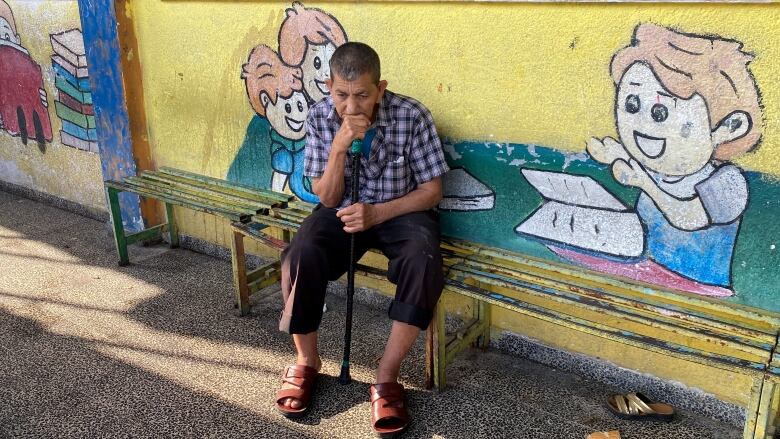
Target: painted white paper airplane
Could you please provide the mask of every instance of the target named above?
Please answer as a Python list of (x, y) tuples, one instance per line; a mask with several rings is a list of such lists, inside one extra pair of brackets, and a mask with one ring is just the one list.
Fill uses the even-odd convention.
[(438, 206), (439, 209), (445, 211), (480, 211), (493, 209), (495, 204), (495, 192), (488, 186), (482, 182), (463, 168), (453, 168), (443, 176), (443, 197)]
[(529, 183), (534, 186), (544, 199), (543, 205), (524, 221), (515, 228), (516, 232), (587, 250), (625, 257), (637, 257), (643, 254), (644, 246), (644, 232), (638, 215), (630, 210), (591, 177), (554, 172), (523, 169), (522, 173)]

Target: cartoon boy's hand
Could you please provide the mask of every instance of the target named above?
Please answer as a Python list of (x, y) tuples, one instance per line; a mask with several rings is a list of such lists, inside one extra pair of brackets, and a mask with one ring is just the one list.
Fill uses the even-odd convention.
[(624, 185), (637, 187), (643, 189), (648, 187), (647, 185), (652, 183), (652, 179), (636, 160), (630, 158), (628, 162), (622, 159), (617, 159), (612, 165), (612, 172), (615, 179)]
[(593, 159), (604, 164), (611, 164), (616, 160), (621, 159), (627, 162), (630, 158), (622, 144), (621, 144), (611, 137), (605, 137), (603, 140), (593, 137), (586, 142), (586, 150)]

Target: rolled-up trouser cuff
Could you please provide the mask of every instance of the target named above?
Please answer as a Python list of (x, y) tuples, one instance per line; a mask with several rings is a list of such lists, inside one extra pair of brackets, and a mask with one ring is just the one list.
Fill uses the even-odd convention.
[(424, 309), (419, 307), (395, 300), (392, 300), (391, 304), (388, 312), (390, 319), (415, 326), (423, 330), (427, 329), (433, 316), (433, 310)]

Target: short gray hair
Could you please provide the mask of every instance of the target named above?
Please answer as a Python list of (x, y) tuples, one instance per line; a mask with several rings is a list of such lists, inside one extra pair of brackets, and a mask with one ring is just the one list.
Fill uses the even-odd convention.
[(380, 60), (378, 55), (371, 47), (366, 44), (357, 42), (347, 42), (337, 48), (331, 57), (329, 63), (332, 78), (335, 73), (341, 79), (349, 81), (353, 81), (365, 73), (369, 73), (374, 83), (378, 84), (380, 80)]

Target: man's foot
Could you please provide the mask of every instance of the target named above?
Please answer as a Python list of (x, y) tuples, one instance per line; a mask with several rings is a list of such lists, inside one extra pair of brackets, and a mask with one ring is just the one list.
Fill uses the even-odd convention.
[(282, 377), (283, 384), (277, 393), (276, 398), (277, 410), (283, 415), (290, 418), (295, 418), (303, 416), (308, 410), (311, 404), (312, 396), (312, 391), (322, 364), (318, 359), (314, 367), (303, 364), (298, 364), (285, 368)]
[(372, 385), (369, 390), (370, 394), (371, 408), (371, 419), (372, 425), (377, 435), (381, 438), (394, 438), (401, 434), (408, 426), (410, 419), (407, 408), (405, 390), (401, 384), (394, 382), (386, 382)]

